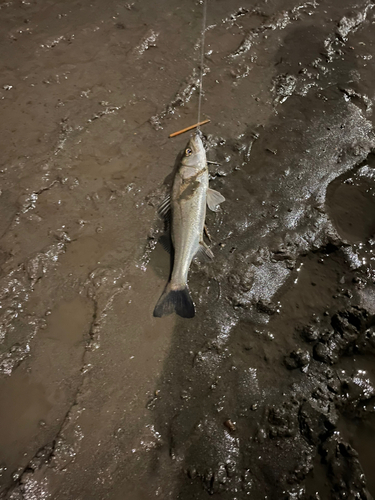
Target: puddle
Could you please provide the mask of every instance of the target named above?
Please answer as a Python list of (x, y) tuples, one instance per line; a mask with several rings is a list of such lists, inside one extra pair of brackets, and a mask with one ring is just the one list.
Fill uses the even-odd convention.
[(2, 403), (0, 409), (0, 419), (2, 423), (1, 427), (0, 436), (1, 447), (0, 460), (1, 464), (7, 468), (5, 477), (9, 477), (21, 465), (20, 460), (24, 461), (24, 457), (20, 453), (21, 449), (29, 458), (33, 448), (32, 444), (36, 436), (49, 419), (51, 409), (54, 403), (53, 399), (46, 389), (45, 385), (38, 383), (24, 369), (20, 368), (15, 371), (11, 377), (4, 378), (0, 380), (0, 398)]
[(375, 234), (375, 159), (370, 155), (370, 161), (348, 174), (333, 181), (328, 190), (328, 205), (330, 215), (341, 238), (351, 243), (365, 243), (369, 240), (374, 238)]

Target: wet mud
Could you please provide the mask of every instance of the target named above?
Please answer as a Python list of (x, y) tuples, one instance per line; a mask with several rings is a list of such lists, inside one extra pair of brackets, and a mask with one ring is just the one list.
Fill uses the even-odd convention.
[(203, 117), (212, 120), (203, 130), (210, 171), (210, 185), (227, 198), (218, 212), (206, 215), (215, 259), (213, 263), (193, 262), (188, 283), (198, 311), (194, 319), (154, 318), (151, 313), (170, 273), (170, 258), (158, 241), (165, 228), (155, 212), (170, 187), (173, 169), (188, 137), (168, 138), (168, 134), (197, 122), (202, 5), (198, 2), (71, 2), (12, 1), (0, 2), (1, 71), (0, 268), (0, 498), (12, 500), (69, 499), (138, 500), (161, 499), (373, 499), (375, 492), (373, 465), (375, 458), (375, 169), (373, 33), (375, 11), (373, 2), (272, 0), (256, 2), (209, 1), (204, 64)]

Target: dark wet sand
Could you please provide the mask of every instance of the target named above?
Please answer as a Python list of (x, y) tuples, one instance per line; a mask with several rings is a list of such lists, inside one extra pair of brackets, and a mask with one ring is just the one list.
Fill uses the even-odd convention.
[(188, 137), (168, 138), (168, 134), (196, 122), (199, 78), (199, 37), (203, 9), (199, 2), (94, 2), (12, 1), (0, 2), (1, 71), (0, 268), (0, 498), (12, 500), (143, 500), (156, 499), (290, 500), (371, 499), (375, 494), (375, 234), (374, 37), (375, 11), (371, 2), (281, 0), (250, 2), (209, 0), (202, 118), (212, 119), (203, 129), (210, 164), (211, 185), (227, 198), (220, 211), (207, 216), (215, 262), (192, 264), (189, 285), (198, 311), (195, 319), (153, 318), (152, 311), (169, 275), (169, 257), (157, 241), (164, 228), (155, 211), (170, 186), (172, 168)]

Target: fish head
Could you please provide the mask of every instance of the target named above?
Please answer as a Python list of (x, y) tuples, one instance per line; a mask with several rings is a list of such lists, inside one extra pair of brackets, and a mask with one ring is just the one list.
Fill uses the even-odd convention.
[(202, 140), (199, 133), (194, 133), (196, 134), (192, 135), (187, 145), (185, 150), (181, 161), (182, 165), (195, 168), (199, 171), (206, 167), (206, 153), (203, 144)]

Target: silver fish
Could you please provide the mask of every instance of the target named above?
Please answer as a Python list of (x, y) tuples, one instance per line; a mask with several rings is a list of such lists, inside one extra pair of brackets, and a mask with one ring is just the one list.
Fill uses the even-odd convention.
[(174, 179), (171, 195), (166, 198), (159, 208), (159, 213), (165, 216), (171, 211), (171, 236), (174, 249), (174, 260), (171, 278), (154, 309), (154, 316), (159, 317), (175, 312), (182, 317), (189, 318), (195, 316), (195, 308), (187, 286), (188, 271), (192, 260), (196, 255), (201, 254), (208, 258), (213, 260), (213, 253), (203, 240), (203, 235), (206, 213), (206, 204), (211, 210), (215, 210), (218, 204), (226, 200), (220, 193), (209, 188), (208, 170), (205, 150), (200, 135), (196, 132), (189, 141)]

